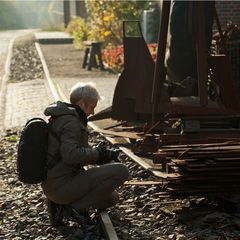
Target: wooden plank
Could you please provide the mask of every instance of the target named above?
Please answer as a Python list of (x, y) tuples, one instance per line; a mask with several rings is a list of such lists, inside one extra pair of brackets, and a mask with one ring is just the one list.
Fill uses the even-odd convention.
[(234, 188), (223, 188), (217, 189), (214, 187), (210, 189), (189, 189), (189, 186), (185, 188), (187, 189), (180, 189), (176, 190), (170, 187), (167, 188), (168, 190), (181, 195), (202, 195), (200, 196), (209, 195), (214, 195), (218, 194), (222, 196), (223, 194), (230, 193), (237, 193), (239, 190), (240, 189), (236, 187)]
[[(210, 160), (213, 160), (219, 162), (220, 165), (223, 162), (227, 162), (225, 163), (232, 162), (237, 162), (239, 161), (240, 163), (240, 157), (239, 155), (235, 157), (228, 156), (224, 157), (219, 157), (217, 156), (212, 159), (208, 159)], [(174, 163), (179, 164), (177, 165), (182, 165), (195, 162), (197, 161), (201, 162), (203, 161), (207, 161), (209, 160), (205, 160), (193, 159), (195, 158), (191, 159), (192, 158), (184, 159), (176, 159), (178, 158), (170, 160)]]
[(167, 145), (161, 146), (161, 148), (160, 149), (164, 151), (172, 151), (180, 149), (180, 150), (189, 149), (196, 147), (205, 147), (203, 148), (210, 146), (208, 147), (214, 146), (212, 147), (225, 146), (229, 146), (229, 145), (233, 146), (238, 145), (240, 148), (240, 142), (238, 141), (224, 141), (226, 142), (219, 143), (215, 143), (195, 144), (183, 144), (171, 145)]
[(104, 130), (108, 130), (115, 127), (122, 126), (122, 125), (127, 123), (127, 121), (124, 121), (120, 122), (119, 124), (119, 122), (112, 125), (104, 128)]
[(158, 170), (154, 169), (154, 167), (149, 164), (141, 158), (137, 156), (130, 150), (124, 147), (120, 147), (121, 150), (128, 156), (133, 160), (143, 167), (143, 168), (152, 172), (155, 176), (165, 179), (170, 176), (177, 176), (177, 174), (170, 174), (164, 173)]
[(99, 219), (103, 230), (105, 235), (108, 240), (118, 240), (118, 238), (115, 230), (113, 225), (107, 212), (105, 211), (100, 211), (99, 214)]
[(240, 161), (240, 156), (233, 157), (229, 156), (228, 158), (228, 156), (224, 157), (220, 157), (216, 156), (215, 160), (220, 161), (228, 161), (226, 162), (231, 161)]
[(206, 150), (205, 149), (209, 151), (213, 151), (216, 150), (220, 151), (231, 150), (239, 150), (240, 152), (240, 144), (232, 145), (228, 144), (230, 145), (221, 146), (217, 146), (205, 147), (201, 147), (198, 149), (202, 149)]
[(239, 152), (223, 153), (220, 153), (216, 152), (211, 154), (207, 153), (204, 154), (203, 151), (202, 153), (196, 154), (178, 153), (168, 153), (167, 155), (167, 159), (171, 158), (172, 159), (178, 159), (182, 161), (182, 160), (191, 161), (198, 161), (204, 158), (204, 159), (208, 158), (209, 160), (219, 158), (224, 158), (222, 159), (230, 158), (234, 159), (239, 158), (240, 154)]
[(161, 147), (165, 145), (175, 145), (179, 143), (184, 145), (191, 144), (205, 144), (223, 141), (223, 137), (225, 142), (233, 140), (232, 139), (232, 138), (240, 140), (240, 132), (210, 132), (206, 133), (198, 133), (178, 134), (173, 134), (175, 133), (167, 134), (162, 134), (159, 136), (161, 141), (162, 141), (162, 145)]
[(206, 184), (206, 189), (208, 185), (213, 182), (218, 184), (223, 182), (227, 182), (238, 183), (238, 185), (240, 181), (239, 178), (240, 174), (238, 173), (232, 174), (234, 175), (228, 174), (222, 176), (219, 174), (209, 174), (208, 176), (206, 175), (192, 173), (186, 175), (181, 179), (175, 179), (171, 180), (170, 178), (169, 182), (176, 182), (189, 183), (189, 184), (194, 186), (194, 184), (199, 183), (207, 184), (205, 183), (208, 182), (207, 186)]
[(240, 167), (240, 161), (238, 162), (235, 161), (231, 162), (233, 161), (225, 162), (227, 161), (223, 162), (220, 162), (212, 160), (208, 162), (193, 164), (195, 163), (188, 163), (185, 165), (191, 168), (208, 167), (230, 167), (234, 168), (236, 167)]
[(199, 191), (208, 192), (208, 191), (213, 192), (218, 191), (223, 192), (231, 190), (237, 190), (238, 193), (239, 191), (239, 184), (234, 185), (230, 186), (229, 187), (229, 183), (223, 184), (224, 183), (211, 185), (206, 186), (206, 184), (200, 185), (196, 185), (198, 184), (193, 185), (187, 184), (185, 185), (181, 183), (179, 186), (174, 186), (174, 184), (169, 184), (169, 187), (173, 188), (173, 187), (177, 189), (177, 187), (179, 191), (192, 192), (201, 192)]
[(210, 172), (204, 172), (199, 174), (187, 172), (188, 173), (178, 173), (178, 177), (170, 177), (169, 175), (168, 181), (174, 181), (178, 179), (186, 180), (186, 181), (197, 178), (206, 178), (213, 177), (215, 178), (218, 177), (226, 179), (224, 178), (231, 176), (229, 177), (235, 178), (235, 177), (239, 178), (240, 174), (240, 172), (238, 171), (234, 172), (230, 171), (232, 172), (222, 171), (224, 172), (214, 172), (208, 173)]
[[(168, 177), (176, 177), (179, 175), (177, 174), (170, 174), (164, 173), (158, 170), (154, 169), (154, 167), (149, 164), (141, 158), (136, 155), (129, 149), (125, 147), (119, 147), (120, 151), (121, 150), (129, 157), (140, 165), (145, 169), (151, 171), (153, 174), (154, 175), (163, 179), (166, 179)], [(91, 123), (89, 123), (89, 125), (92, 129), (96, 130), (99, 129), (95, 124)], [(115, 142), (113, 138), (104, 136), (110, 143), (114, 144)], [(103, 133), (101, 132), (100, 132), (101, 134)]]
[(234, 120), (239, 119), (240, 121), (240, 115), (238, 114), (235, 114), (231, 115), (216, 115), (212, 116), (206, 115), (202, 115), (190, 116), (192, 115), (187, 116), (183, 116), (182, 119), (185, 120), (208, 120), (206, 121), (211, 120), (217, 120), (215, 121), (222, 120)]
[(186, 167), (186, 170), (192, 172), (201, 172), (201, 171), (205, 172), (209, 172), (224, 171), (238, 170), (238, 171), (240, 170), (240, 166), (236, 167), (236, 165), (234, 168), (230, 167), (219, 167), (216, 166), (212, 167), (205, 167), (199, 168), (193, 169), (195, 168)]
[(161, 185), (164, 183), (161, 181), (127, 181), (129, 182), (125, 182), (124, 185)]
[(188, 158), (192, 159), (196, 159), (197, 162), (198, 160), (199, 159), (204, 158), (208, 158), (210, 159), (216, 157), (221, 157), (219, 156), (228, 157), (226, 156), (232, 157), (236, 157), (240, 155), (240, 153), (238, 152), (234, 153), (221, 153), (205, 154), (192, 154), (186, 155), (188, 154), (184, 155), (186, 154), (182, 155), (179, 155), (179, 159), (188, 159)]
[(234, 145), (236, 146), (229, 145), (227, 146), (213, 146), (209, 147), (211, 146), (207, 147), (201, 146), (192, 148), (192, 149), (189, 150), (194, 151), (199, 151), (203, 150), (204, 152), (207, 151), (221, 151), (236, 150), (240, 151), (240, 145)]
[(95, 131), (103, 134), (115, 136), (127, 138), (134, 139), (142, 139), (144, 137), (143, 133), (131, 132), (118, 132), (109, 130), (99, 129), (101, 128), (97, 128), (93, 130), (95, 130)]

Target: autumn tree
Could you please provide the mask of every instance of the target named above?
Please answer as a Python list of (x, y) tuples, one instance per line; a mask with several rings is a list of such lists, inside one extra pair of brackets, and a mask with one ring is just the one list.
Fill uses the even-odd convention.
[[(114, 45), (118, 45), (122, 43), (122, 22), (126, 20), (136, 20), (140, 21), (143, 10), (152, 7), (152, 2), (148, 1), (118, 1), (100, 0), (98, 1), (86, 1), (86, 3), (89, 19), (88, 17), (89, 31), (89, 38), (93, 40), (102, 41), (106, 43), (110, 43)], [(136, 25), (132, 24), (128, 24), (128, 29), (127, 27), (128, 34), (137, 34), (138, 29)]]

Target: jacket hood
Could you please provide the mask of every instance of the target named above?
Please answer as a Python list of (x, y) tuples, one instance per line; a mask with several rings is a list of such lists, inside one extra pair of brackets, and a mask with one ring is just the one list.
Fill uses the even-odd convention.
[(58, 101), (51, 104), (45, 109), (44, 114), (47, 116), (56, 116), (67, 115), (71, 115), (78, 116), (78, 114), (76, 110), (77, 109), (73, 107), (75, 106), (71, 106), (71, 104), (69, 104), (59, 101)]

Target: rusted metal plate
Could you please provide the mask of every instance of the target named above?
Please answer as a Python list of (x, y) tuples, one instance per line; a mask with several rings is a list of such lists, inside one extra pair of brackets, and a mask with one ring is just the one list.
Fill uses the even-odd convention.
[(171, 1), (163, 1), (162, 4), (161, 19), (158, 38), (158, 46), (159, 46), (157, 54), (157, 58), (154, 71), (154, 78), (152, 91), (151, 95), (152, 105), (152, 122), (155, 123), (157, 119), (157, 114), (160, 109), (160, 112), (165, 112), (164, 110), (165, 108), (165, 104), (170, 102), (169, 97), (167, 93), (166, 89), (164, 89), (164, 83), (166, 79), (165, 59), (166, 51), (167, 39), (168, 27)]
[(221, 91), (221, 95), (224, 104), (227, 109), (235, 109), (239, 114), (240, 110), (240, 106), (239, 97), (236, 90), (237, 88), (236, 84), (233, 79), (232, 69), (230, 63), (230, 61), (228, 57), (224, 55), (219, 55), (217, 56), (212, 56), (210, 59), (210, 64), (215, 76), (215, 79), (219, 86)]
[(113, 99), (112, 108), (112, 119), (132, 121), (151, 119), (151, 95), (153, 78), (154, 68), (154, 63), (150, 53), (147, 45), (142, 36), (136, 37), (127, 37), (124, 32), (124, 37), (123, 41), (124, 45), (124, 69), (118, 80), (115, 90)]
[[(189, 2), (188, 12), (187, 16), (191, 22), (189, 25), (189, 31), (193, 31), (192, 25), (197, 26), (196, 35), (197, 39), (196, 43), (198, 66), (199, 96), (194, 98), (190, 95), (188, 98), (180, 97), (169, 97), (167, 87), (164, 86), (166, 71), (164, 62), (165, 62), (167, 34), (169, 22), (170, 6), (171, 1), (163, 1), (162, 16), (159, 34), (158, 51), (156, 65), (154, 63), (148, 48), (141, 34), (137, 37), (130, 37), (125, 35), (125, 26), (126, 22), (124, 22), (124, 36), (123, 40), (124, 46), (124, 69), (117, 83), (114, 94), (112, 108), (107, 112), (102, 113), (98, 117), (103, 118), (111, 116), (113, 119), (131, 121), (150, 121), (154, 118), (153, 122), (158, 121), (163, 114), (167, 113), (172, 115), (181, 117), (195, 115), (226, 115), (235, 114), (240, 112), (240, 105), (232, 79), (230, 66), (226, 56), (213, 56), (209, 58), (206, 53), (207, 51), (207, 40), (204, 34), (206, 25), (202, 22), (205, 15), (205, 8), (203, 3)], [(221, 103), (217, 103), (210, 100), (207, 91), (206, 81), (209, 67), (213, 70), (212, 79), (219, 87), (219, 99), (223, 99)]]
[(109, 107), (93, 115), (88, 118), (89, 121), (93, 121), (109, 118), (111, 118), (112, 107)]

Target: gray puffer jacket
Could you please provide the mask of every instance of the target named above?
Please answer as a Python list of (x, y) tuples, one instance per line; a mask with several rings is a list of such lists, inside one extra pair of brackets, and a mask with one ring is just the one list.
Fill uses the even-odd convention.
[[(81, 109), (74, 105), (69, 104), (58, 101), (58, 102), (52, 104), (46, 108), (44, 114), (47, 116), (51, 116), (54, 118), (51, 129), (59, 136), (58, 140), (53, 134), (49, 134), (48, 155), (48, 162), (54, 162), (54, 159), (57, 163), (52, 168), (48, 170), (47, 178), (42, 184), (43, 189), (46, 195), (51, 192), (58, 190), (62, 186), (72, 180), (73, 177), (83, 170), (83, 166), (86, 165), (96, 163), (99, 157), (98, 151), (89, 147), (88, 142), (88, 135), (89, 133), (86, 125), (87, 121), (86, 116)], [(60, 159), (56, 159), (57, 155)], [(60, 154), (58, 153), (60, 148)]]

